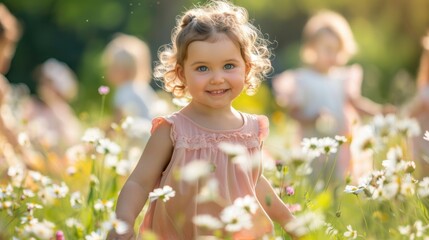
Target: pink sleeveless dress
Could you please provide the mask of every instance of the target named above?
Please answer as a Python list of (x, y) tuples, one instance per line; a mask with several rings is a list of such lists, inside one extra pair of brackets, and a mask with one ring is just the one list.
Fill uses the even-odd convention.
[[(199, 125), (180, 112), (176, 112), (170, 116), (154, 118), (152, 131), (165, 121), (171, 124), (171, 136), (174, 146), (171, 160), (160, 178), (158, 187), (171, 186), (176, 192), (176, 196), (165, 202), (158, 200), (151, 202), (141, 227), (141, 231), (150, 230), (156, 234), (162, 239), (170, 240), (177, 239), (183, 239), (190, 240), (208, 234), (204, 229), (199, 228), (192, 223), (192, 218), (197, 215), (208, 214), (218, 218), (223, 208), (232, 204), (235, 199), (249, 195), (256, 198), (255, 187), (262, 172), (262, 159), (258, 157), (258, 164), (252, 163), (252, 167), (246, 168), (232, 162), (224, 152), (218, 148), (218, 143), (225, 142), (244, 145), (250, 153), (258, 153), (263, 139), (268, 135), (269, 127), (268, 119), (264, 116), (241, 113), (244, 123), (239, 129), (231, 130), (212, 130)], [(206, 178), (215, 178), (219, 184), (218, 194), (222, 201), (214, 201), (202, 203), (195, 201), (199, 191), (203, 186), (202, 182), (190, 183), (184, 181), (177, 177), (178, 170), (193, 160), (205, 160), (215, 165), (214, 170)], [(233, 234), (233, 239), (259, 239), (262, 235), (273, 232), (273, 224), (261, 206), (252, 217), (253, 227)]]

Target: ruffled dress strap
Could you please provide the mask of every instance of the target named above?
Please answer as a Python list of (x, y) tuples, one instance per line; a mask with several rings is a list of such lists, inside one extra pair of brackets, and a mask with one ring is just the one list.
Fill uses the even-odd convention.
[(177, 138), (177, 134), (176, 127), (174, 123), (173, 117), (171, 115), (169, 116), (163, 116), (157, 117), (152, 120), (152, 127), (150, 132), (151, 132), (152, 135), (153, 133), (162, 123), (166, 122), (170, 124), (171, 126), (170, 137), (173, 143), (174, 146)]
[(261, 143), (263, 141), (268, 137), (269, 133), (269, 121), (267, 117), (263, 115), (257, 115), (258, 123), (258, 136)]
[(248, 118), (248, 127), (250, 127), (251, 131), (253, 131), (256, 136), (257, 133), (258, 140), (260, 144), (262, 142), (268, 137), (269, 133), (269, 119), (264, 115), (251, 114), (247, 113), (242, 113), (244, 117)]

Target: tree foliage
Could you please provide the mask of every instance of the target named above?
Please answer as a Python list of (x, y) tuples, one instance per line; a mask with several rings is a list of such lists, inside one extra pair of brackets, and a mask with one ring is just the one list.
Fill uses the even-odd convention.
[[(175, 23), (176, 16), (196, 4), (205, 1), (179, 0), (172, 1), (164, 0), (93, 0), (89, 1), (79, 0), (4, 0), (5, 5), (18, 17), (23, 27), (24, 34), (18, 45), (11, 69), (7, 76), (11, 82), (23, 82), (33, 90), (35, 85), (32, 73), (34, 68), (48, 58), (53, 57), (65, 62), (77, 73), (81, 84), (80, 100), (74, 104), (78, 108), (91, 100), (97, 86), (104, 82), (103, 71), (100, 66), (99, 56), (101, 52), (114, 33), (123, 32), (135, 35), (148, 42), (155, 61), (157, 51), (160, 46), (169, 42), (171, 30)], [(277, 0), (257, 1), (235, 0), (234, 3), (247, 8), (251, 19), (257, 24), (273, 43), (275, 74), (287, 69), (299, 66), (299, 49), (301, 41), (301, 31), (306, 21), (311, 14), (320, 9), (330, 9), (343, 14), (350, 23), (358, 43), (360, 51), (352, 61), (363, 65), (365, 73), (363, 94), (380, 102), (403, 103), (414, 92), (408, 87), (413, 85), (421, 50), (420, 39), (429, 27), (429, 0), (388, 0), (372, 1), (368, 0), (354, 1), (327, 0), (323, 1), (313, 0)]]

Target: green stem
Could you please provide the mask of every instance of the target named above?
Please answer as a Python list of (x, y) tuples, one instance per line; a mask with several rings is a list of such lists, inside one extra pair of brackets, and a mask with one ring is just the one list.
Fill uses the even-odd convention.
[(104, 168), (105, 170), (104, 165), (106, 155), (104, 154), (101, 161), (99, 169), (99, 195), (98, 195), (100, 199), (102, 198), (103, 194), (103, 180), (104, 176), (103, 178)]
[[(90, 188), (88, 193), (87, 204), (88, 205), (90, 206), (94, 201), (94, 199), (95, 183), (92, 183), (90, 179), (90, 182)], [(95, 177), (95, 160), (91, 158), (91, 169), (90, 178), (93, 174)]]
[(280, 190), (279, 197), (282, 198), (283, 193), (284, 189), (285, 175), (286, 175), (285, 172), (285, 166), (282, 166), (282, 176), (280, 186)]
[(100, 114), (100, 120), (101, 120), (103, 115), (105, 102), (105, 95), (102, 95), (102, 100)]
[[(326, 172), (325, 171), (327, 167), (328, 157), (328, 155), (324, 155), (326, 156), (325, 158), (323, 170), (324, 171), (319, 171), (318, 175), (316, 179), (315, 186), (316, 186), (320, 179), (320, 177), (322, 173), (322, 172)], [(313, 192), (315, 187), (314, 186), (311, 190), (309, 195), (307, 196), (310, 198)]]
[(356, 198), (357, 196), (359, 206), (364, 220), (366, 229), (366, 234), (364, 235), (367, 235), (369, 230), (368, 224), (366, 219), (365, 214), (363, 210), (361, 201), (358, 195), (356, 193)]
[(329, 175), (328, 180), (326, 183), (325, 187), (325, 191), (326, 191), (329, 185), (331, 178), (336, 166), (336, 164), (338, 157), (335, 157), (334, 162)]

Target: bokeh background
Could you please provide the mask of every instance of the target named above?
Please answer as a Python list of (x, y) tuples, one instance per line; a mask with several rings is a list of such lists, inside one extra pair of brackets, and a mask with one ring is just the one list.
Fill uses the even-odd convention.
[[(37, 65), (52, 57), (68, 64), (77, 74), (80, 84), (79, 97), (71, 104), (78, 113), (100, 107), (99, 98), (95, 88), (105, 83), (103, 70), (100, 63), (100, 54), (104, 47), (116, 32), (121, 32), (135, 35), (147, 42), (151, 48), (153, 60), (157, 60), (156, 53), (160, 46), (169, 42), (171, 30), (175, 23), (176, 16), (193, 5), (203, 1), (179, 0), (40, 0), (35, 1), (23, 0), (2, 0), (12, 13), (16, 15), (23, 27), (23, 36), (18, 44), (16, 54), (7, 77), (12, 83), (25, 83), (33, 93), (35, 82), (32, 72)], [(359, 52), (351, 61), (362, 65), (364, 69), (363, 95), (377, 102), (399, 105), (407, 101), (414, 93), (414, 85), (421, 49), (420, 39), (429, 27), (429, 0), (364, 0), (354, 1), (332, 0), (235, 0), (234, 3), (246, 7), (253, 22), (258, 25), (271, 41), (275, 56), (272, 60), (274, 68), (272, 76), (287, 69), (299, 66), (299, 49), (301, 41), (301, 31), (306, 21), (311, 14), (320, 9), (331, 9), (345, 16), (352, 28), (359, 46)], [(269, 113), (273, 109), (269, 107), (263, 110)], [(269, 90), (270, 78), (265, 84)]]
[[(390, 184), (410, 192), (396, 194), (394, 199), (365, 199), (363, 203), (356, 192), (342, 193), (348, 178), (333, 189), (319, 188), (308, 181), (311, 171), (304, 174), (297, 171), (298, 165), (291, 164), (294, 156), (287, 151), (291, 149), (295, 129), (287, 115), (280, 111), (272, 97), (270, 90), (272, 77), (285, 70), (300, 66), (299, 54), (302, 29), (308, 18), (318, 10), (327, 9), (339, 12), (349, 21), (359, 47), (359, 52), (350, 62), (362, 65), (364, 72), (362, 91), (363, 95), (379, 103), (388, 103), (398, 106), (405, 104), (415, 93), (415, 80), (422, 49), (420, 41), (429, 29), (429, 0), (359, 0), (355, 1), (333, 0), (231, 0), (236, 4), (246, 8), (252, 21), (257, 25), (272, 43), (274, 70), (254, 97), (243, 95), (234, 102), (239, 110), (269, 115), (271, 133), (263, 147), (268, 150), (265, 158), (272, 163), (267, 175), (280, 191), (286, 186), (294, 186), (296, 194), (292, 196), (283, 195), (283, 200), (304, 209), (298, 210), (298, 215), (310, 220), (309, 224), (319, 223), (321, 228), (324, 222), (316, 216), (326, 217), (326, 222), (331, 223), (339, 230), (338, 239), (350, 230), (351, 226), (359, 231), (359, 239), (409, 239), (411, 235), (400, 233), (402, 227), (424, 222), (421, 232), (429, 228), (429, 178), (413, 183), (406, 173), (392, 177)], [(177, 15), (201, 1), (181, 0), (1, 0), (19, 20), (23, 29), (23, 35), (18, 44), (7, 78), (13, 83), (27, 85), (30, 92), (35, 95), (36, 80), (33, 74), (35, 67), (50, 58), (55, 58), (68, 64), (75, 72), (80, 83), (79, 96), (71, 104), (85, 126), (113, 130), (106, 139), (120, 144), (123, 149), (119, 158), (129, 158), (129, 171), (133, 159), (137, 161), (141, 152), (135, 150), (127, 141), (125, 127), (112, 124), (107, 127), (95, 122), (105, 115), (103, 109), (108, 112), (110, 101), (113, 94), (100, 96), (97, 90), (100, 85), (107, 85), (100, 59), (105, 46), (115, 34), (120, 32), (134, 35), (147, 42), (151, 49), (153, 61), (157, 60), (157, 51), (161, 46), (170, 42), (170, 34)], [(0, 211), (0, 240), (18, 233), (27, 225), (20, 223), (21, 216), (27, 216), (27, 207), (23, 204), (33, 201), (43, 204), (44, 209), (35, 213), (36, 218), (51, 221), (56, 224), (49, 232), (60, 230), (70, 239), (82, 239), (87, 235), (94, 233), (113, 210), (114, 201), (129, 172), (117, 173), (119, 162), (108, 166), (105, 161), (108, 151), (101, 153), (95, 148), (101, 145), (98, 141), (88, 148), (87, 141), (75, 146), (73, 165), (63, 166), (62, 157), (48, 151), (36, 151), (42, 173), (55, 180), (55, 184), (42, 184), (35, 187), (39, 194), (44, 194), (54, 188), (66, 188), (64, 196), (57, 197), (55, 202), (47, 203), (39, 195), (26, 199), (16, 198), (23, 193), (23, 181), (14, 186), (15, 193), (1, 199), (0, 204), (9, 199), (14, 212)], [(402, 122), (386, 118), (384, 127), (375, 138), (361, 140), (363, 152), (367, 142), (371, 143), (369, 148), (377, 149), (373, 162), (381, 166), (387, 152), (391, 147), (407, 149), (408, 136), (401, 135)], [(0, 190), (4, 192), (10, 178), (25, 176), (14, 167), (5, 174), (0, 174)], [(78, 227), (69, 227), (65, 219), (75, 217), (85, 225), (80, 231)], [(322, 229), (305, 239), (327, 239), (327, 232)], [(81, 206), (76, 208), (70, 202), (75, 191), (81, 192), (83, 197), (76, 200)], [(101, 204), (108, 210), (99, 211), (95, 206)], [(162, 92), (154, 81), (152, 86)], [(425, 193), (414, 194), (414, 189)], [(360, 140), (356, 133), (352, 138)], [(370, 118), (369, 124), (376, 124)], [(37, 145), (43, 150), (44, 144)], [(395, 189), (390, 186), (385, 191)], [(380, 126), (380, 117), (376, 123)], [(57, 185), (60, 181), (66, 184)]]

